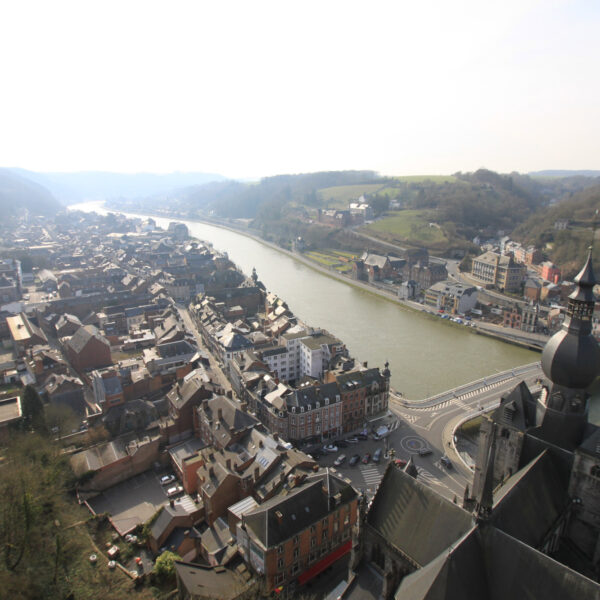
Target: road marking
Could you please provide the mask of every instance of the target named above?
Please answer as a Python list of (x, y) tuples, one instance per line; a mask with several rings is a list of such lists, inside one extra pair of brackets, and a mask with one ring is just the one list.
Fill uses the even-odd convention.
[(382, 479), (382, 475), (377, 467), (373, 467), (361, 466), (360, 469), (361, 473), (366, 484), (371, 487), (377, 487)]

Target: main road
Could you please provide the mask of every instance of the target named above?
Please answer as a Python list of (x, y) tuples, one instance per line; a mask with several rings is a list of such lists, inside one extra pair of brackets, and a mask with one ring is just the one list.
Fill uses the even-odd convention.
[[(373, 455), (378, 447), (384, 451), (394, 448), (394, 458), (407, 460), (412, 456), (418, 471), (418, 478), (426, 484), (451, 501), (455, 499), (460, 503), (467, 485), (472, 488), (473, 473), (470, 467), (470, 458), (458, 452), (454, 443), (454, 432), (460, 424), (498, 406), (502, 396), (524, 381), (532, 388), (543, 375), (539, 362), (500, 373), (478, 380), (419, 402), (409, 402), (393, 393), (390, 397), (391, 414), (379, 422), (392, 424), (392, 431), (384, 441), (368, 440), (340, 449), (338, 453), (321, 458), (318, 462), (323, 466), (332, 466), (336, 457), (343, 452), (348, 458), (355, 453)], [(355, 487), (366, 491), (369, 496), (373, 496), (380, 482), (388, 462), (389, 458), (377, 464), (370, 463), (349, 467), (347, 459), (337, 470), (350, 479)], [(453, 465), (449, 468), (445, 467), (440, 460), (442, 456), (447, 456)]]

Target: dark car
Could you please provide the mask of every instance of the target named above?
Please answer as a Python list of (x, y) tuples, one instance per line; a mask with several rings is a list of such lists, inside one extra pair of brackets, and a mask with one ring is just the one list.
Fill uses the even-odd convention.
[(383, 449), (379, 448), (374, 452), (373, 457), (373, 462), (378, 463), (380, 462), (382, 454), (382, 450)]
[(348, 443), (346, 441), (342, 440), (338, 440), (336, 443), (338, 447), (348, 447)]
[(440, 462), (448, 469), (451, 469), (453, 465), (449, 458), (447, 456), (443, 456), (440, 458)]
[(368, 435), (364, 433), (360, 433), (356, 435), (356, 439), (357, 438), (360, 440), (368, 440)]
[(364, 464), (368, 464), (369, 463), (371, 459), (371, 455), (370, 453), (366, 453), (363, 457), (362, 459), (362, 463)]
[(419, 456), (426, 456), (432, 454), (432, 450), (429, 448), (420, 448), (418, 451)]
[(349, 461), (349, 466), (355, 466), (360, 460), (360, 455), (358, 454), (354, 454)]

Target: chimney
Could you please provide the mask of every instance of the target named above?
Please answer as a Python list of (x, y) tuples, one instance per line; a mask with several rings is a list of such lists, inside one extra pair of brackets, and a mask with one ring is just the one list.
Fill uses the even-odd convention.
[(259, 447), (262, 448), (264, 447), (264, 445), (262, 440), (259, 440)]
[(277, 519), (279, 525), (282, 525), (283, 521), (283, 514), (278, 510), (274, 512)]
[(228, 458), (226, 460), (226, 466), (228, 470), (231, 470), (231, 460), (232, 459)]
[(218, 408), (218, 419), (220, 422), (223, 418), (222, 408)]
[(210, 477), (214, 477), (215, 476), (214, 469), (211, 465), (209, 468), (209, 473)]
[(254, 472), (254, 477), (255, 481), (257, 481), (259, 477), (260, 472), (260, 468), (259, 467), (255, 467)]
[(232, 392), (231, 390), (228, 390), (226, 394), (227, 398), (229, 399), (233, 399)]
[(363, 362), (363, 366), (365, 369), (368, 368), (368, 363), (369, 362), (365, 361)]
[(272, 433), (272, 436), (275, 441), (279, 441), (279, 436), (277, 432), (273, 432), (275, 433)]
[(170, 499), (169, 502), (171, 508), (174, 508), (174, 500), (172, 499)]

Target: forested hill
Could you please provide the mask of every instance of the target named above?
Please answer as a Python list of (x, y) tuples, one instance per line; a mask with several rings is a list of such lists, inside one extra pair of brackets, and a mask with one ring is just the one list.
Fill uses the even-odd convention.
[[(515, 229), (514, 237), (526, 244), (532, 244), (544, 250), (552, 261), (561, 266), (565, 273), (574, 274), (583, 261), (592, 239), (592, 232), (595, 224), (599, 225), (596, 211), (600, 210), (600, 178), (596, 178), (593, 186), (573, 194), (569, 195), (558, 202), (538, 212)], [(558, 229), (555, 225), (560, 221), (566, 222), (567, 229)], [(598, 231), (596, 231), (596, 241), (598, 238)]]
[(199, 186), (192, 186), (164, 194), (158, 194), (142, 199), (126, 201), (130, 208), (154, 210), (166, 207), (183, 215), (192, 216), (202, 213), (229, 218), (259, 218), (263, 215), (278, 216), (288, 204), (317, 206), (319, 202), (317, 191), (322, 188), (368, 183), (376, 180), (377, 176), (374, 171), (334, 171), (303, 174), (281, 175), (264, 178), (257, 182), (245, 183), (234, 181), (214, 182)]
[(61, 205), (47, 189), (35, 182), (19, 175), (8, 169), (0, 169), (0, 214), (6, 217), (22, 215), (25, 208), (33, 214), (50, 216), (55, 214), (61, 209)]

